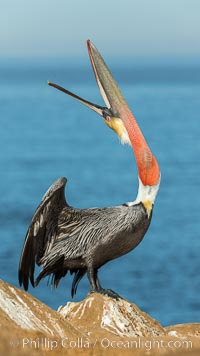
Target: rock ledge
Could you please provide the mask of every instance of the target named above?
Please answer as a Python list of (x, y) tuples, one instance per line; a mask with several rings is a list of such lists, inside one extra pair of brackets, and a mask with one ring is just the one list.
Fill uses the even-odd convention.
[(163, 328), (158, 322), (142, 311), (135, 305), (123, 299), (117, 301), (111, 298), (94, 293), (89, 295), (85, 300), (77, 303), (69, 302), (66, 306), (60, 307), (58, 311), (54, 311), (29, 294), (0, 280), (0, 355), (47, 355), (50, 351), (52, 355), (102, 355), (149, 355), (163, 354), (168, 355), (175, 354), (196, 356), (200, 354), (200, 323), (177, 325)]

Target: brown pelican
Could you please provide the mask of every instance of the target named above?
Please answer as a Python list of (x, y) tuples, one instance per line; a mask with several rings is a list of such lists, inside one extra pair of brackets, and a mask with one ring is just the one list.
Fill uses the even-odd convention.
[[(27, 291), (29, 282), (35, 287), (46, 276), (52, 276), (52, 284), (57, 287), (60, 279), (66, 275), (68, 271), (75, 274), (71, 290), (72, 298), (75, 294), (79, 282), (86, 273), (90, 282), (91, 292), (97, 292), (117, 298), (118, 294), (110, 290), (106, 290), (102, 288), (98, 278), (98, 269), (107, 262), (125, 254), (134, 249), (142, 240), (150, 224), (154, 202), (159, 188), (160, 178), (160, 170), (156, 159), (152, 153), (134, 117), (100, 54), (94, 45), (88, 40), (88, 50), (95, 77), (106, 107), (102, 107), (89, 102), (61, 87), (53, 83), (49, 84), (78, 100), (103, 117), (105, 123), (116, 132), (122, 142), (130, 144), (133, 149), (138, 169), (139, 186), (138, 193), (135, 201), (113, 207), (82, 209), (73, 208), (66, 202), (64, 192), (67, 178), (60, 178), (49, 188), (35, 212), (29, 226), (22, 251), (19, 267), (19, 282)], [(35, 263), (43, 268), (34, 282), (34, 275)]]

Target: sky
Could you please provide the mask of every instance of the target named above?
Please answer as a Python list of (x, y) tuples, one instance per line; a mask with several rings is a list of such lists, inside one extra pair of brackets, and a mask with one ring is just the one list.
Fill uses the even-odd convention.
[(84, 55), (86, 38), (90, 38), (96, 45), (100, 49), (111, 55), (138, 56), (179, 56), (200, 57), (200, 0), (194, 0), (88, 0), (0, 0), (0, 57), (64, 57)]

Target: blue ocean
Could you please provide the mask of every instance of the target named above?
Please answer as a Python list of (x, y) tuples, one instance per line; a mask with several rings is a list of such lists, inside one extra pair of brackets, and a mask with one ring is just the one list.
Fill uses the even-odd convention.
[[(98, 207), (117, 205), (135, 199), (138, 186), (136, 165), (131, 147), (121, 145), (115, 134), (104, 125), (102, 118), (69, 97), (47, 85), (48, 80), (55, 82), (83, 97), (98, 104), (103, 104), (88, 60), (80, 59), (69, 60), (52, 58), (26, 60), (16, 59), (0, 61), (0, 198), (0, 278), (19, 287), (17, 274), (19, 260), (24, 239), (32, 216), (43, 195), (51, 184), (59, 177), (66, 176), (68, 180), (66, 191), (66, 198), (69, 204), (79, 208)], [(103, 287), (112, 289), (138, 306), (157, 320), (163, 325), (192, 322), (200, 322), (200, 158), (200, 66), (197, 60), (178, 59), (174, 60), (166, 59), (133, 60), (124, 58), (118, 60), (111, 58), (107, 62), (161, 167), (162, 179), (159, 193), (156, 200), (150, 228), (141, 244), (132, 252), (100, 268), (99, 276)], [(47, 285), (47, 279), (41, 281), (37, 288), (30, 287), (29, 292), (54, 309), (72, 300), (70, 294), (72, 277), (68, 274), (60, 283), (57, 290), (52, 289), (51, 285)], [(83, 299), (89, 291), (89, 282), (85, 277), (79, 285), (75, 301)]]

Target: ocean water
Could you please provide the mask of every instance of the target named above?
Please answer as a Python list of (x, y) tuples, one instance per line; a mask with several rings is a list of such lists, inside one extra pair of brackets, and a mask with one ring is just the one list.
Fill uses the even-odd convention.
[[(131, 148), (120, 144), (114, 133), (106, 127), (101, 118), (85, 107), (47, 85), (49, 79), (62, 85), (91, 101), (103, 104), (89, 63), (81, 60), (71, 61), (53, 59), (49, 61), (39, 60), (25, 61), (19, 60), (0, 61), (0, 140), (1, 144), (0, 161), (0, 200), (0, 278), (18, 287), (17, 273), (19, 260), (24, 239), (32, 215), (48, 187), (59, 177), (64, 176), (68, 178), (66, 197), (69, 204), (81, 208), (116, 205), (135, 199), (138, 187), (136, 166)], [(200, 258), (200, 72), (199, 62), (183, 61), (145, 61), (137, 62), (126, 59), (117, 62), (113, 59), (109, 65), (145, 136), (161, 167), (162, 179), (159, 193), (155, 205), (152, 222), (150, 228), (141, 244), (132, 252), (102, 267), (99, 274), (102, 285), (106, 288), (110, 288), (134, 303), (164, 325), (200, 321)], [(71, 275), (61, 280), (58, 290), (53, 290), (44, 279), (37, 288), (30, 288), (29, 292), (55, 309), (70, 300)], [(84, 278), (80, 283), (75, 300), (82, 300), (89, 291), (89, 282)]]

